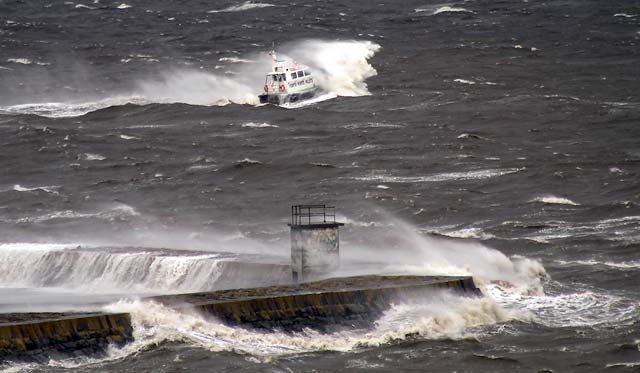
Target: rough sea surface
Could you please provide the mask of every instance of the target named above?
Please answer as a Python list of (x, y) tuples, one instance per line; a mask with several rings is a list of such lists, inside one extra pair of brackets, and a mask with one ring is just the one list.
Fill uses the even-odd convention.
[[(111, 302), (107, 310), (132, 312), (137, 342), (96, 357), (59, 356), (30, 363), (2, 363), (2, 370), (39, 372), (206, 371), (334, 372), (338, 371), (529, 372), (638, 371), (640, 363), (640, 1), (562, 0), (377, 1), (351, 0), (280, 2), (132, 0), (40, 1), (0, 0), (0, 312), (92, 309), (96, 303)], [(264, 260), (286, 264), (289, 252), (288, 221), (291, 203), (325, 203), (336, 206), (341, 222), (342, 274), (368, 272), (472, 275), (485, 297), (467, 298), (445, 292), (395, 305), (369, 329), (322, 334), (309, 331), (292, 335), (243, 331), (194, 314), (180, 313), (134, 299), (139, 295), (216, 289), (219, 278), (240, 278), (242, 273), (224, 271), (223, 261)], [(285, 107), (257, 105), (273, 45), (279, 54), (310, 66), (324, 92), (311, 102)]]

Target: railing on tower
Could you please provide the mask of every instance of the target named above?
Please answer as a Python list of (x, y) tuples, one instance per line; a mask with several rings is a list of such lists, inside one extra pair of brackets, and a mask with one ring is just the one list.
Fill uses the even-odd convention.
[(319, 205), (293, 205), (291, 208), (291, 225), (302, 225), (325, 224), (335, 224), (335, 207), (331, 206), (327, 206), (323, 204)]

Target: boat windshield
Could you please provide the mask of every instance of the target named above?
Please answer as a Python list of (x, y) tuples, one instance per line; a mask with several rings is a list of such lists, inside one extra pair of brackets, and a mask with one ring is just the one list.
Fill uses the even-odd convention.
[(286, 75), (284, 74), (272, 74), (272, 80), (275, 81), (286, 81)]

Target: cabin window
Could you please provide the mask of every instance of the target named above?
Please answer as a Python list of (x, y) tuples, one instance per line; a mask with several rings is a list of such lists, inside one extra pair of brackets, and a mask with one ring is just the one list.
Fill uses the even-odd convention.
[(291, 73), (291, 75), (292, 79), (296, 79), (297, 75), (296, 76), (296, 72), (295, 72)]
[(286, 74), (282, 74), (280, 75), (281, 81), (286, 81)]
[(304, 73), (305, 76), (307, 76), (311, 75), (311, 71), (307, 70), (305, 70)]
[(298, 78), (300, 78), (304, 76), (304, 75), (303, 71), (298, 71), (297, 74)]
[(276, 75), (272, 75), (273, 81), (277, 81), (278, 79)]

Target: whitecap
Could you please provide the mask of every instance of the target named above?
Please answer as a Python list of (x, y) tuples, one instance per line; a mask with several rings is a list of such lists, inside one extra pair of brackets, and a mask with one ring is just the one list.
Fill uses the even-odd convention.
[(465, 84), (473, 85), (477, 83), (476, 82), (469, 80), (462, 79), (458, 78), (459, 79), (454, 79), (454, 82)]
[(124, 3), (122, 3), (116, 7), (118, 8), (116, 9), (124, 9), (131, 8), (132, 6), (128, 4)]
[(464, 228), (456, 230), (440, 231), (436, 230), (435, 232), (441, 235), (453, 238), (475, 239), (486, 240), (496, 237), (491, 234), (483, 232), (482, 228), (475, 227), (470, 228)]
[(491, 178), (519, 172), (525, 169), (523, 168), (508, 168), (506, 169), (491, 169), (462, 172), (454, 172), (437, 174), (426, 176), (403, 176), (381, 175), (373, 175), (353, 178), (356, 180), (367, 181), (380, 181), (390, 183), (411, 183), (432, 182), (436, 182), (456, 180), (473, 180)]
[(256, 122), (246, 122), (248, 123), (244, 123), (240, 126), (248, 128), (279, 128), (279, 126), (278, 125), (274, 125), (264, 122), (260, 123)]
[(413, 9), (418, 13), (422, 12), (426, 12), (430, 15), (435, 15), (445, 13), (475, 13), (472, 11), (464, 8), (458, 7), (454, 7), (447, 5), (441, 6), (433, 6), (422, 8)]
[(256, 61), (245, 59), (240, 58), (236, 57), (222, 57), (218, 59), (222, 62), (242, 63), (252, 63), (256, 62)]
[(119, 138), (126, 140), (139, 140), (139, 138), (134, 136), (130, 136), (122, 134), (118, 136), (121, 137)]
[(437, 14), (449, 12), (464, 12), (473, 13), (473, 11), (463, 8), (457, 7), (459, 8), (447, 6), (444, 6), (439, 8), (432, 14), (436, 15)]
[(125, 204), (118, 204), (107, 209), (95, 212), (80, 212), (72, 210), (67, 210), (55, 211), (44, 215), (24, 217), (16, 220), (16, 223), (38, 223), (55, 220), (78, 219), (96, 218), (111, 221), (125, 219), (132, 216), (140, 216), (139, 212), (134, 208)]
[(57, 186), (39, 186), (28, 188), (29, 187), (24, 187), (18, 184), (17, 184), (13, 186), (12, 190), (20, 192), (27, 192), (42, 191), (53, 194), (60, 194), (55, 190), (61, 187)]
[(637, 14), (618, 13), (617, 13), (612, 16), (616, 17), (631, 18), (633, 18), (637, 17)]
[(94, 153), (84, 153), (84, 159), (88, 161), (101, 161), (106, 159), (106, 157), (102, 155)]
[(26, 58), (10, 58), (6, 61), (9, 62), (17, 64), (29, 65), (32, 64), (32, 61)]
[(567, 205), (578, 206), (579, 204), (570, 200), (566, 198), (554, 196), (553, 195), (549, 195), (547, 196), (541, 196), (537, 197), (530, 201), (531, 202), (541, 202), (547, 204), (562, 204)]
[(275, 6), (274, 4), (264, 3), (256, 3), (249, 1), (247, 1), (239, 5), (230, 6), (230, 7), (218, 10), (211, 10), (206, 13), (213, 13), (232, 12), (243, 11), (247, 10), (256, 9)]
[(613, 268), (620, 269), (636, 269), (640, 268), (640, 261), (627, 261), (623, 262), (603, 261), (598, 261), (594, 259), (588, 260), (556, 260), (556, 263), (563, 265), (569, 265), (573, 264), (589, 266), (594, 266), (601, 265)]
[(116, 96), (97, 101), (83, 102), (75, 102), (65, 103), (59, 102), (37, 103), (31, 103), (14, 105), (6, 107), (0, 107), (0, 110), (10, 113), (17, 114), (33, 114), (45, 117), (55, 118), (64, 117), (72, 117), (81, 116), (91, 112), (112, 106), (116, 106), (128, 104), (134, 104), (141, 105), (149, 102), (141, 96)]

